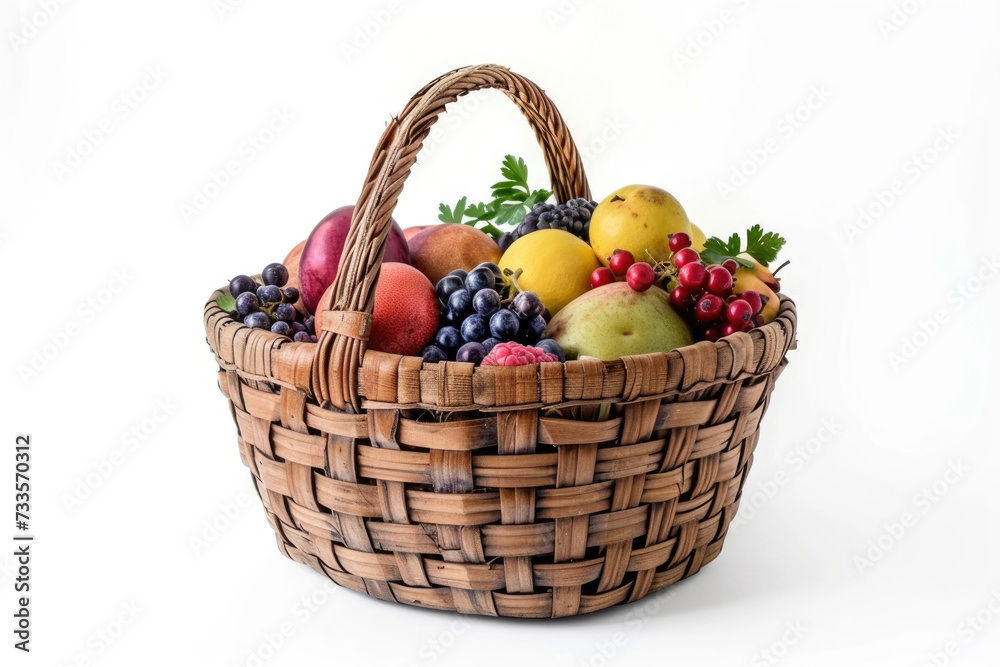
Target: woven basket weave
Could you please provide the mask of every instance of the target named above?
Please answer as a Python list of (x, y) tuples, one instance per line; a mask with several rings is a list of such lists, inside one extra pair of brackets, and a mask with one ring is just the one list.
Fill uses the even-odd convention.
[(772, 389), (795, 342), (796, 315), (793, 302), (783, 295), (776, 320), (752, 331), (663, 353), (627, 357), (614, 361), (583, 360), (508, 368), (449, 362), (425, 365), (420, 358), (364, 351), (375, 286), (397, 197), (430, 129), (447, 104), (470, 91), (493, 88), (505, 93), (526, 116), (542, 146), (556, 199), (591, 198), (578, 151), (557, 110), (537, 85), (503, 67), (489, 65), (457, 69), (428, 84), (388, 125), (378, 145), (356, 208), (334, 291), (317, 326), (322, 329), (318, 343), (298, 343), (266, 331), (247, 328), (216, 306), (214, 292), (203, 311), (208, 339), (220, 367), (219, 382), (238, 427), (241, 459), (250, 470), (282, 553), (344, 586), (380, 599), (471, 614), (543, 618), (580, 614), (633, 601), (692, 574), (719, 555), (728, 526), (734, 517)]

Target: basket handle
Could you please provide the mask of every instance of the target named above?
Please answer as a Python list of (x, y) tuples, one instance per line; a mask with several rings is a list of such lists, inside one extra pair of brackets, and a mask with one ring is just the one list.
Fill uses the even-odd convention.
[(578, 197), (591, 198), (581, 158), (560, 114), (545, 93), (528, 79), (497, 65), (480, 65), (457, 69), (434, 80), (413, 96), (400, 115), (389, 122), (378, 144), (354, 212), (333, 289), (317, 307), (317, 312), (328, 310), (317, 322), (320, 335), (312, 367), (312, 390), (321, 404), (328, 402), (342, 411), (350, 405), (356, 413), (360, 411), (357, 382), (371, 322), (375, 289), (396, 202), (424, 141), (447, 104), (470, 92), (488, 88), (498, 89), (514, 102), (529, 121), (542, 148), (556, 200), (562, 202)]

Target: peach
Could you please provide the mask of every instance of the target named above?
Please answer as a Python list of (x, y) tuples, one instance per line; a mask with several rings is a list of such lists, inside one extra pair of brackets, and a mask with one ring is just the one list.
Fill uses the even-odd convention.
[(424, 230), (439, 225), (419, 225), (405, 228), (403, 230), (404, 235), (408, 242), (413, 236)]
[[(405, 263), (385, 262), (381, 267), (375, 293), (372, 324), (368, 342), (368, 349), (400, 355), (419, 355), (424, 347), (430, 342), (438, 328), (439, 310), (434, 287), (420, 271)], [(328, 295), (324, 294), (321, 302), (325, 302)], [(332, 284), (327, 290), (334, 289)]]
[(464, 224), (450, 223), (433, 226), (418, 233), (409, 240), (411, 263), (425, 275), (435, 286), (441, 278), (456, 269), (470, 270), (484, 262), (498, 263), (501, 255), (499, 247), (492, 237), (480, 230)]

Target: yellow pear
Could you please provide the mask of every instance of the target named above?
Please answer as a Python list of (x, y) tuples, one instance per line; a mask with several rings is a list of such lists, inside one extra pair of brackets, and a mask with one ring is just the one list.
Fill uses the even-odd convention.
[(754, 268), (739, 266), (734, 277), (733, 292), (738, 295), (748, 290), (753, 290), (759, 293), (765, 302), (761, 312), (765, 323), (771, 322), (777, 315), (779, 307), (779, 300), (776, 293), (780, 288), (778, 280), (773, 275), (768, 268), (762, 265), (746, 253), (739, 255), (740, 259), (745, 259), (754, 263)]
[(548, 335), (560, 345), (569, 359), (587, 356), (611, 361), (624, 356), (667, 351), (692, 344), (694, 340), (689, 326), (671, 305), (669, 295), (663, 290), (654, 286), (642, 292), (635, 291), (625, 282), (616, 282), (592, 289), (573, 300), (553, 317), (547, 328)]
[(758, 278), (774, 292), (780, 291), (780, 284), (779, 279), (775, 277), (769, 268), (760, 263), (753, 257), (747, 253), (741, 253), (737, 258), (751, 262), (755, 265), (752, 270)]
[[(656, 261), (666, 260), (669, 256), (669, 235), (678, 232), (688, 233), (695, 240), (694, 231), (686, 213), (676, 198), (661, 188), (645, 185), (630, 185), (616, 190), (602, 200), (592, 214), (589, 230), (590, 243), (600, 261), (606, 266), (615, 250), (628, 250), (637, 261), (650, 261), (650, 255)], [(705, 236), (698, 230), (702, 243)]]
[(692, 242), (691, 247), (700, 253), (704, 249), (704, 245), (706, 240), (706, 236), (702, 230), (695, 223), (690, 223), (690, 231), (688, 232)]

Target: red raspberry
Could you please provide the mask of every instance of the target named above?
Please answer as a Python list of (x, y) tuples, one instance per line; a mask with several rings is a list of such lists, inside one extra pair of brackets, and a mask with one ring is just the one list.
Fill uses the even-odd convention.
[(539, 348), (526, 346), (513, 342), (504, 342), (494, 346), (482, 362), (482, 366), (517, 366), (529, 364), (560, 361), (558, 357)]

